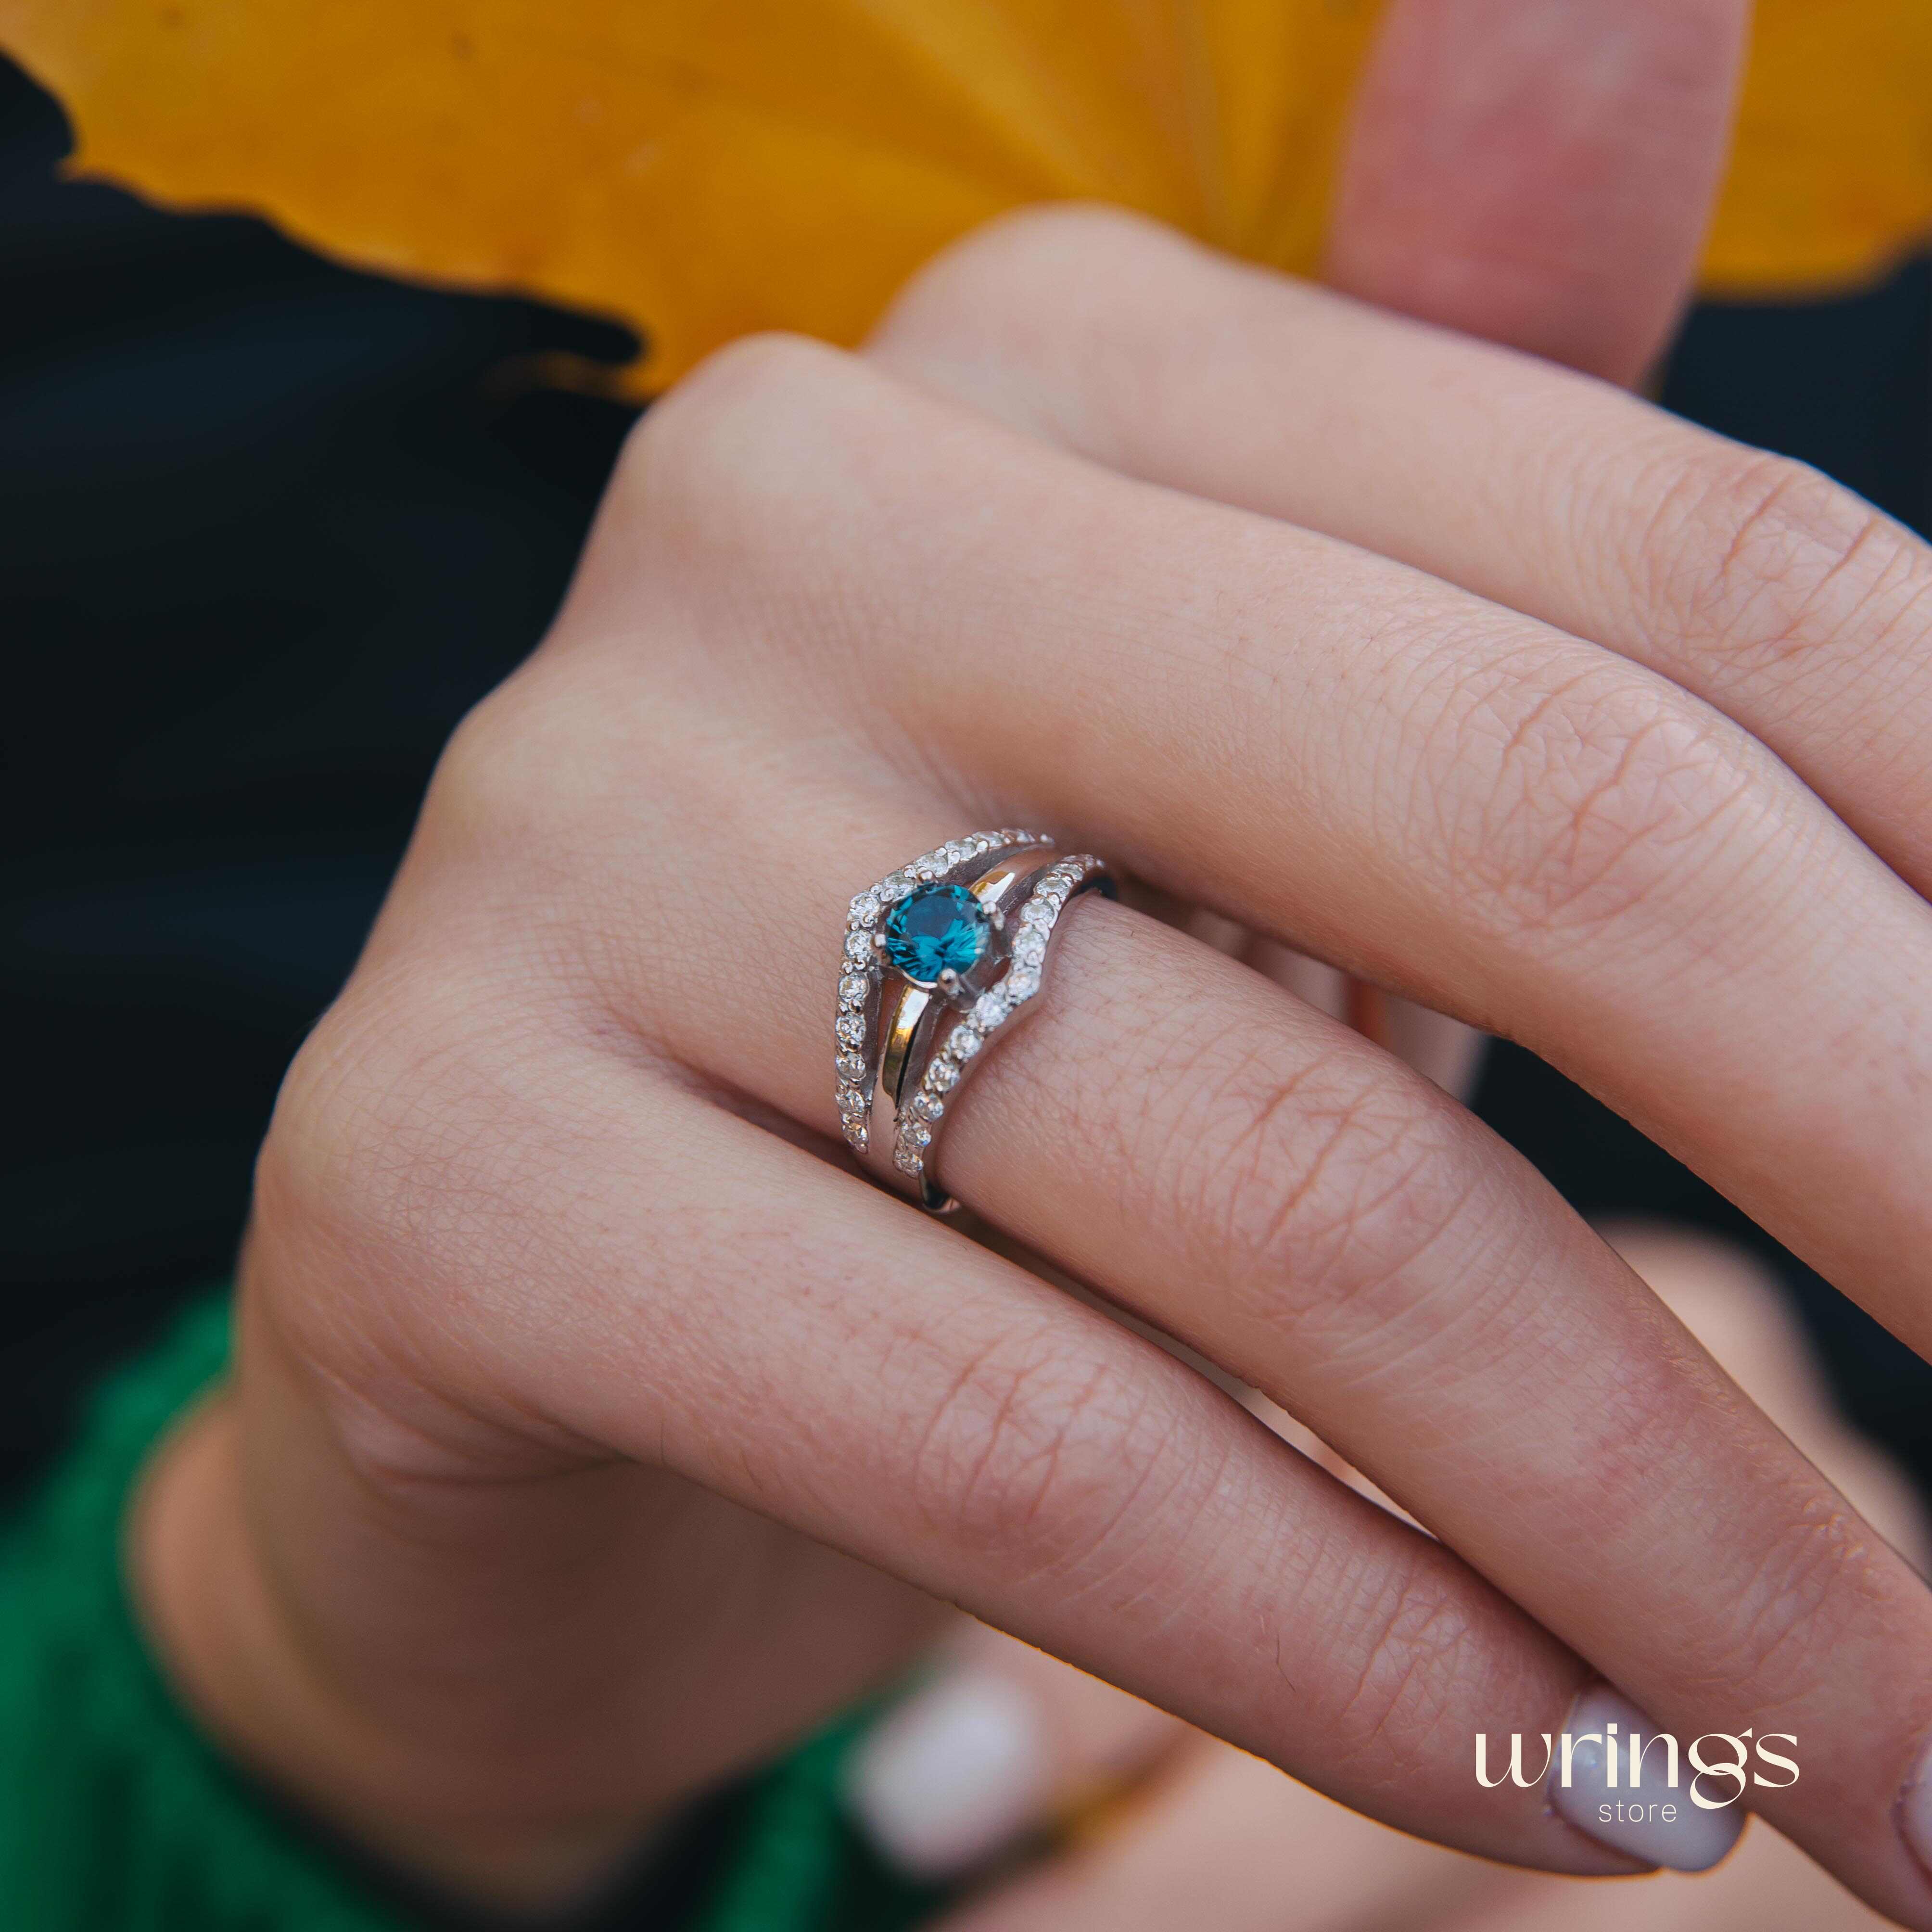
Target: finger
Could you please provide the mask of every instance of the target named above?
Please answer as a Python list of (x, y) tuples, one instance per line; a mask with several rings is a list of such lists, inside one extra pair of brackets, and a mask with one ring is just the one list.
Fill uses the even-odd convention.
[(969, 1622), (932, 1664), (929, 1677), (873, 1726), (853, 1756), (847, 1786), (850, 1808), (878, 1850), (899, 1870), (925, 1880), (955, 1877), (1136, 1783), (1191, 1732), (1172, 1714), (982, 1624)]
[[(1894, 1833), (1892, 1809), (1932, 1716), (1932, 1604), (1906, 1567), (1870, 1534), (1524, 1163), (1428, 1084), (1226, 958), (1139, 914), (1090, 904), (1070, 910), (1047, 1010), (994, 1053), (946, 1110), (941, 1170), (946, 1185), (1044, 1255), (1295, 1414), (1642, 1706), (1651, 1724), (1687, 1738), (1750, 1727), (1798, 1732), (1815, 1777), (1795, 1808), (1817, 1852), (1876, 1891), (1910, 1900), (1918, 1880)], [(709, 1076), (812, 1120), (830, 1120), (818, 1002), (759, 986), (694, 1019), (644, 997), (653, 1027)], [(742, 910), (713, 906), (712, 943), (732, 955), (756, 922), (838, 926), (837, 908), (818, 896), (837, 865), (819, 836), (766, 826), (753, 867), (737, 862)], [(748, 842), (695, 772), (675, 788), (721, 842), (692, 855), (707, 870)], [(694, 952), (696, 934), (664, 935)]]
[[(1806, 1787), (1804, 1809), (1822, 1853), (1876, 1886), (1911, 1885), (1890, 1812), (1932, 1708), (1932, 1684), (1911, 1684), (1932, 1644), (1924, 1592), (1690, 1346), (1540, 1180), (1441, 1096), (1226, 959), (1150, 921), (1090, 906), (1070, 930), (1048, 1019), (993, 1057), (948, 1124), (946, 1178), (1022, 1238), (1298, 1414), (1682, 1736), (1750, 1726), (1800, 1731), (1827, 1796)], [(669, 980), (626, 959), (610, 989), (710, 1079), (829, 1126), (827, 1042), (816, 997), (800, 974), (747, 979), (728, 962), (758, 956), (770, 934), (838, 928), (836, 848), (849, 842), (858, 874), (887, 868), (886, 844), (862, 808), (807, 809), (814, 778), (753, 746), (718, 764), (716, 744), (656, 768), (676, 812), (680, 862), (721, 884), (700, 905), (652, 891), (652, 945), (682, 962), (715, 960), (695, 1004), (689, 962)], [(646, 819), (617, 872), (580, 890), (590, 903), (614, 902), (670, 829)], [(647, 721), (612, 702), (605, 748), (582, 748), (589, 766), (617, 770)], [(782, 821), (738, 786), (737, 772), (758, 770), (794, 808)]]
[[(328, 1172), (278, 1184), (311, 1192), (302, 1225), (324, 1230), (343, 1290), (325, 1309), (294, 1293), (274, 1316), (326, 1361), (350, 1320), (460, 1410), (460, 1426), (627, 1456), (685, 1477), (903, 1579), (1317, 1780), (1346, 1802), (1507, 1861), (1581, 1871), (1629, 1868), (1550, 1814), (1540, 1791), (1478, 1792), (1467, 1774), (1468, 1727), (1510, 1714), (1532, 1730), (1558, 1723), (1588, 1673), (1451, 1553), (1336, 1484), (1170, 1354), (855, 1179), (610, 1050), (610, 1016), (580, 1010), (547, 1035), (536, 1060), (477, 1051), (494, 1033), (475, 1000), (455, 1019), (430, 997), (392, 1051), (460, 1069), (448, 1112), (422, 1106), (420, 1082), (376, 1078), (346, 1136), (339, 1121), (310, 1143), (335, 1148)], [(418, 1269), (408, 1295), (355, 1269), (403, 1220)], [(340, 1555), (288, 1536), (278, 1558), (320, 1588)], [(490, 1121), (488, 1148), (452, 1143), (450, 1118)], [(472, 895), (449, 874), (425, 884), (429, 913), (446, 885), (451, 912)], [(572, 1096), (568, 1161), (556, 1160), (558, 1092)], [(646, 1768), (660, 1738), (619, 1726)], [(598, 1775), (622, 1790), (636, 1779), (605, 1760)], [(545, 1787), (557, 1807), (595, 1796)]]
[[(1561, 1058), (1683, 1127), (1706, 1170), (1852, 1252), (1864, 1286), (1924, 1264), (1922, 1250), (1881, 1239), (1924, 1212), (1910, 1157), (1929, 1082), (1898, 1054), (1896, 1016), (1928, 944), (1924, 912), (1763, 754), (1602, 654), (1334, 543), (1114, 478), (902, 392), (823, 350), (763, 344), (660, 407), (610, 512), (620, 570), (592, 554), (559, 636), (560, 664), (608, 682), (612, 771), (641, 734), (678, 746), (662, 694), (689, 679), (735, 718), (736, 747), (694, 746), (649, 834), (725, 889), (683, 924), (679, 895), (651, 894), (660, 939), (718, 973), (727, 1021), (613, 958), (609, 998), (642, 1003), (694, 1065), (802, 1118), (830, 1120), (814, 1053), (815, 997), (724, 963), (765, 957), (768, 937), (836, 927), (822, 880), (877, 876), (906, 856), (877, 835), (880, 817), (948, 833), (921, 795), (935, 747), (994, 797), (1037, 809), (1234, 914), (1345, 958), (1379, 943), (1438, 1005), (1505, 986)], [(1894, 1809), (1932, 1717), (1924, 1592), (1632, 1287), (1546, 1190), (1432, 1094), (1390, 1085), (1380, 1057), (1332, 1090), (1303, 1070), (1353, 1066), (1270, 1010), (1228, 1023), (1233, 984), (1190, 990), (1205, 950), (1156, 955), (1147, 934), (1086, 908), (1073, 932), (1126, 933), (1112, 1016), (1094, 1015), (1084, 1053), (1036, 1069), (1018, 1105), (1052, 1128), (976, 1172), (972, 1122), (1020, 1051), (994, 1058), (948, 1133), (952, 1184), (1033, 1245), (1281, 1401), (1682, 1736), (1733, 1726), (1798, 1732), (1822, 1776), (1762, 1806), (1888, 1908), (1928, 1916), (1924, 1881), (1898, 1835)], [(892, 810), (844, 795), (836, 745), (858, 727), (909, 768)], [(650, 717), (618, 700), (641, 630), (659, 656)], [(1503, 892), (1555, 893), (1543, 919), (1495, 917)], [(1520, 849), (1550, 788), (1559, 820), (1544, 853)], [(1430, 694), (1418, 711), (1390, 700), (1421, 664)], [(1528, 805), (1494, 824), (1496, 785)], [(813, 684), (782, 670), (808, 640)], [(1526, 755), (1556, 778), (1524, 793)], [(621, 900), (623, 873), (586, 892)]]
[(1177, 1928), (1212, 1925), (1217, 1932), (1358, 1932), (1366, 1926), (1401, 1926), (1407, 1932), (1435, 1932), (1443, 1917), (1474, 1898), (1492, 1897), (1509, 1882), (1496, 1868), (1422, 1844), (1345, 1810), (1256, 1760), (1219, 1748), (1196, 1748), (1152, 1785), (1106, 1838), (1076, 1850), (940, 1921), (942, 1932), (1174, 1932)]
[[(1521, 1040), (1660, 1140), (1906, 1339), (1932, 1350), (1932, 1211), (1918, 1153), (1932, 1136), (1932, 1035), (1922, 994), (1932, 975), (1932, 914), (1746, 733), (1664, 680), (1579, 640), (1344, 544), (1106, 474), (805, 344), (742, 349), (653, 413), (641, 475), (664, 488), (617, 493), (618, 517), (649, 535), (638, 569), (724, 581), (761, 638), (712, 653), (694, 670), (751, 716), (795, 723), (794, 686), (758, 680), (808, 640), (826, 719), (861, 721), (890, 754), (934, 745), (1006, 812), (1065, 825), (1144, 877), (1485, 1028)], [(592, 566), (582, 586), (586, 628), (616, 623), (626, 582)]]
[(875, 352), (889, 364), (1129, 474), (1260, 512), (1401, 560), (1640, 662), (1719, 707), (1774, 750), (1864, 840), (1924, 892), (1932, 882), (1932, 549), (1816, 472), (1692, 428), (1607, 387), (1229, 262), (1146, 223), (1064, 214), (992, 232), (916, 283), (884, 327)]
[(1924, 1502), (1898, 1465), (1846, 1421), (1792, 1311), (1777, 1283), (1750, 1256), (1727, 1242), (1663, 1225), (1630, 1221), (1603, 1230), (1618, 1252), (1684, 1323), (1738, 1385), (1850, 1501), (1859, 1514), (1923, 1575), (1932, 1575), (1932, 1550)]
[(1750, 8), (1744, 0), (1399, 0), (1387, 13), (1358, 95), (1340, 174), (1324, 274), (1334, 285), (1372, 302), (1626, 382), (1635, 381), (1660, 351), (1687, 297), (1725, 158)]

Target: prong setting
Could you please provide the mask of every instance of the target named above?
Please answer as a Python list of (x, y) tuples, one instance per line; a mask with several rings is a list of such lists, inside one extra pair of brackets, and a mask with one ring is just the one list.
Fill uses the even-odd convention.
[[(850, 900), (838, 982), (838, 1004), (835, 1019), (836, 1100), (844, 1140), (856, 1155), (868, 1153), (870, 1118), (878, 1079), (879, 1010), (884, 982), (893, 970), (884, 922), (891, 910), (920, 890), (954, 882), (954, 875), (970, 868), (976, 876), (1000, 855), (1016, 849), (1048, 845), (1043, 835), (1011, 828), (976, 833), (947, 842), (893, 872)], [(970, 997), (967, 982), (955, 970), (955, 987), (939, 988), (950, 1000)]]

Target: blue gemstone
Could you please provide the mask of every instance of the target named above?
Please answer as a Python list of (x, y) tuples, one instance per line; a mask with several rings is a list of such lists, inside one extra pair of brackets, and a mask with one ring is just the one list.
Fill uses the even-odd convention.
[(957, 884), (920, 887), (893, 907), (883, 924), (886, 955), (894, 967), (909, 980), (930, 986), (948, 969), (963, 975), (976, 964), (986, 950), (990, 932), (985, 910), (970, 891)]

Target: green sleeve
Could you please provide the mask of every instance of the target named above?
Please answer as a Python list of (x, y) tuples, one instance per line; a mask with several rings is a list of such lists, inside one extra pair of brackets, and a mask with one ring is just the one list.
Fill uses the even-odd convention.
[[(148, 1452), (172, 1416), (222, 1372), (227, 1354), (228, 1310), (225, 1297), (196, 1307), (164, 1344), (99, 1392), (76, 1445), (0, 1546), (0, 1894), (7, 1932), (408, 1932), (416, 1920), (374, 1879), (352, 1869), (229, 1766), (182, 1714), (144, 1650), (124, 1592), (119, 1552), (125, 1502)], [(872, 1860), (844, 1822), (837, 1800), (842, 1760), (862, 1721), (855, 1717), (816, 1737), (748, 1788), (734, 1804), (704, 1903), (683, 1932), (895, 1932), (925, 1916), (934, 1901), (898, 1883)]]

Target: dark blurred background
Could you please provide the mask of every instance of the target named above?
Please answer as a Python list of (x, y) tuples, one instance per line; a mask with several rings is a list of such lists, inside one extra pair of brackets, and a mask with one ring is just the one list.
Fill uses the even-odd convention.
[[(7, 676), (0, 740), (0, 1009), (7, 1042), (0, 1184), (0, 1498), (18, 1492), (61, 1440), (85, 1386), (230, 1265), (256, 1145), (287, 1058), (348, 970), (403, 845), (438, 748), (464, 710), (529, 652), (554, 610), (632, 411), (596, 388), (637, 346), (622, 328), (530, 302), (429, 291), (343, 269), (238, 217), (172, 217), (112, 189), (58, 179), (68, 134), (57, 106), (0, 62), (0, 623)], [(1922, 260), (1858, 298), (1794, 306), (1706, 305), (1692, 318), (1670, 368), (1664, 400), (1683, 416), (1816, 464), (1923, 531), (1932, 509), (1932, 274)], [(1632, 1130), (1524, 1053), (1503, 1046), (1492, 1058), (1478, 1106), (1587, 1213), (1657, 1213), (1730, 1232), (1772, 1257), (1806, 1315), (1852, 1414), (1932, 1484), (1932, 1372)]]

